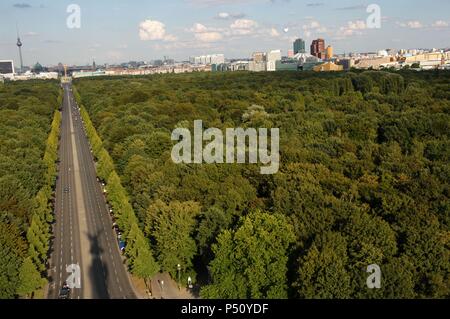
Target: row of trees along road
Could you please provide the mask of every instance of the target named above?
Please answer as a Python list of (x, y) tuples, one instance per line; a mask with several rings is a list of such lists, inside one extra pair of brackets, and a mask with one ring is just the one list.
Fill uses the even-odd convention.
[(107, 197), (109, 203), (112, 208), (117, 224), (122, 232), (123, 236), (126, 240), (126, 248), (125, 252), (129, 268), (133, 274), (141, 278), (150, 278), (159, 272), (159, 266), (154, 259), (149, 243), (145, 238), (142, 230), (138, 225), (138, 220), (135, 215), (133, 208), (130, 204), (128, 194), (122, 185), (119, 177), (115, 170), (113, 162), (108, 152), (103, 146), (103, 144), (84, 107), (81, 102), (80, 95), (74, 87), (74, 95), (80, 107), (80, 111), (93, 153), (96, 159), (97, 173), (99, 178), (106, 183)]
[(61, 116), (58, 108), (62, 102), (62, 93), (56, 81), (29, 81), (0, 85), (0, 167), (0, 298), (31, 297), (37, 298), (44, 297), (42, 288), (45, 287), (51, 235), (51, 225), (53, 221), (53, 210), (54, 190), (57, 172), (57, 154)]

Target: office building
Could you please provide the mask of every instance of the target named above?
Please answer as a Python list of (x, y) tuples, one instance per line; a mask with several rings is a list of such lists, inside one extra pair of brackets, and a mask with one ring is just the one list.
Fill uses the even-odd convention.
[(345, 58), (343, 59), (339, 59), (337, 62), (338, 65), (342, 65), (345, 71), (346, 70), (350, 70), (355, 64), (355, 60), (351, 58)]
[(0, 60), (0, 74), (13, 74), (15, 73), (14, 68), (14, 64), (12, 60)]
[(253, 61), (257, 63), (261, 63), (266, 62), (266, 54), (262, 52), (256, 52), (254, 53), (253, 53), (252, 57)]
[(280, 61), (282, 57), (281, 54), (281, 50), (273, 50), (267, 53), (267, 71), (276, 71), (276, 61)]
[(324, 39), (319, 39), (321, 38), (314, 40), (313, 41), (311, 45), (311, 55), (315, 56), (321, 59), (325, 59), (326, 55), (325, 48), (325, 43)]
[(214, 54), (212, 55), (207, 55), (192, 57), (190, 57), (190, 64), (203, 65), (221, 64), (225, 63), (225, 58), (223, 54)]
[(249, 70), (253, 72), (263, 72), (267, 70), (266, 59), (266, 54), (262, 52), (254, 52), (252, 56), (252, 61), (249, 62)]
[(276, 61), (276, 71), (299, 71), (300, 67), (299, 65), (299, 61), (295, 59), (289, 58), (285, 59), (281, 59), (283, 60)]
[(294, 55), (300, 53), (306, 53), (305, 45), (305, 41), (303, 39), (299, 38), (300, 39), (296, 39), (293, 46), (294, 51)]

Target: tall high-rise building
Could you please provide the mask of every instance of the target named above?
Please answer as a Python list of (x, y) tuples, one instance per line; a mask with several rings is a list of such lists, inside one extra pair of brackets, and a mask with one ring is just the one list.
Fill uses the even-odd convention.
[(315, 56), (321, 59), (325, 59), (326, 55), (325, 48), (325, 40), (320, 38), (319, 39), (313, 40), (313, 41), (311, 45), (311, 55)]
[(305, 45), (305, 41), (303, 39), (299, 38), (300, 39), (296, 39), (293, 46), (294, 52), (294, 54), (302, 53), (306, 53)]

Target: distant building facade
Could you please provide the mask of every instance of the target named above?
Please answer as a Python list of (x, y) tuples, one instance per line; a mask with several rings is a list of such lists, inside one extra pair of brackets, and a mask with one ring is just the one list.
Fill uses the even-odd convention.
[(281, 60), (282, 58), (281, 54), (281, 50), (273, 50), (267, 53), (267, 71), (276, 71), (276, 62)]
[(361, 69), (379, 69), (384, 65), (389, 63), (394, 62), (395, 59), (392, 57), (386, 56), (388, 57), (380, 57), (360, 60), (359, 63), (355, 64), (355, 67)]
[(15, 73), (14, 68), (14, 62), (11, 60), (0, 60), (0, 74), (13, 74)]
[(189, 60), (191, 64), (200, 65), (204, 65), (221, 64), (225, 63), (225, 56), (222, 54), (213, 54), (211, 55), (207, 55), (192, 57), (191, 56)]
[(300, 53), (306, 53), (305, 41), (303, 39), (299, 38), (294, 41), (293, 47), (294, 51), (294, 55)]
[(252, 55), (252, 59), (249, 63), (249, 71), (256, 72), (263, 72), (267, 70), (266, 57), (266, 53), (262, 52), (254, 52)]
[(289, 59), (285, 59), (277, 61), (276, 62), (276, 71), (299, 71), (299, 61), (295, 59), (291, 58), (287, 58)]
[(311, 50), (311, 55), (315, 56), (321, 59), (325, 59), (326, 58), (325, 45), (325, 40), (320, 38), (319, 39), (313, 40), (313, 41), (310, 48)]
[(332, 62), (325, 62), (325, 63), (317, 65), (313, 67), (313, 71), (318, 72), (328, 72), (339, 71), (343, 71), (344, 69), (345, 68), (341, 65), (338, 65)]
[(329, 60), (333, 58), (334, 54), (333, 47), (329, 45), (326, 50), (326, 59)]
[(344, 70), (350, 70), (353, 66), (354, 68), (355, 60), (353, 59), (348, 58), (349, 59), (339, 59), (336, 63), (343, 66)]
[(217, 64), (212, 64), (211, 67), (211, 71), (213, 72), (217, 72), (238, 71), (249, 71), (250, 69), (250, 62), (248, 61), (234, 61), (236, 62)]

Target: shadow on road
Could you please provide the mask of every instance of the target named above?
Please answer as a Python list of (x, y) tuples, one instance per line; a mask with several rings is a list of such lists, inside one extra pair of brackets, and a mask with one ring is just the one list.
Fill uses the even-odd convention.
[(99, 245), (99, 240), (98, 235), (89, 235), (89, 240), (91, 244), (91, 248), (90, 251), (92, 259), (92, 263), (89, 271), (90, 283), (92, 284), (93, 298), (98, 299), (109, 299), (110, 297), (108, 293), (107, 285), (108, 277), (108, 269), (104, 266), (100, 257), (103, 251), (103, 250)]

